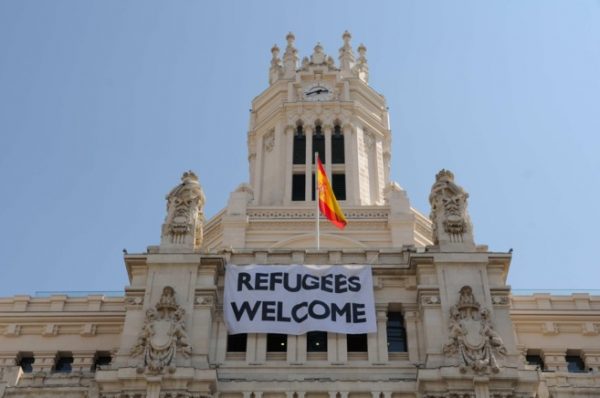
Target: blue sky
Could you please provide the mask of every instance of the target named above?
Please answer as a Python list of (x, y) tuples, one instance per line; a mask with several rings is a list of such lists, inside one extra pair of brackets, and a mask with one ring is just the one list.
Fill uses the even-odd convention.
[(206, 213), (211, 216), (225, 206), (229, 192), (248, 180), (246, 144), (248, 113), (252, 98), (267, 87), (271, 45), (284, 47), (287, 31), (294, 31), (301, 56), (309, 55), (318, 40), (336, 60), (343, 30), (351, 31), (355, 48), (362, 42), (367, 46), (372, 86), (387, 97), (393, 133), (392, 178), (407, 190), (413, 206), (429, 214), (427, 198), (437, 170), (448, 167), (469, 193), (476, 240), (496, 251), (514, 250), (509, 282), (514, 288), (587, 289), (599, 288), (600, 206), (600, 1), (387, 1), (381, 2), (335, 1), (121, 1), (4, 0), (0, 2), (0, 220), (0, 297), (43, 290), (121, 290), (128, 283), (120, 251), (141, 252), (159, 240), (167, 192), (177, 183), (183, 170), (195, 169), (207, 195)]

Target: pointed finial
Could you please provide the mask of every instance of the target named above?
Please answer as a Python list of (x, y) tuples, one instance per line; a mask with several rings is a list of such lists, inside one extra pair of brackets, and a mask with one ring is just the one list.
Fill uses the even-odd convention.
[(355, 62), (354, 54), (350, 42), (351, 38), (351, 34), (346, 30), (342, 36), (344, 42), (343, 45), (339, 50), (339, 54), (340, 68), (344, 77), (349, 77), (354, 66)]
[(272, 55), (271, 66), (269, 72), (269, 83), (272, 84), (278, 80), (281, 76), (283, 72), (283, 67), (281, 61), (279, 57), (280, 50), (276, 43), (271, 49)]
[(315, 64), (316, 65), (324, 64), (326, 62), (326, 58), (323, 47), (319, 42), (314, 46), (314, 51), (311, 57), (311, 63)]
[(365, 56), (367, 49), (365, 45), (361, 43), (358, 47), (357, 49), (361, 57), (365, 57)]
[(347, 31), (349, 30), (345, 30), (342, 37), (344, 41), (344, 44), (349, 44), (350, 41), (352, 37), (350, 33), (350, 32)]
[(293, 46), (295, 39), (295, 35), (291, 32), (289, 32), (286, 37), (286, 40), (288, 44), (288, 46)]
[(273, 58), (277, 58), (279, 54), (280, 50), (276, 43), (274, 44), (271, 50), (272, 54), (273, 54)]
[(298, 60), (297, 51), (294, 45), (295, 37), (293, 33), (289, 32), (286, 37), (287, 42), (287, 46), (284, 55), (284, 69), (283, 73), (285, 78), (289, 78), (293, 77), (295, 73)]
[(365, 55), (367, 50), (365, 46), (361, 43), (357, 48), (359, 55), (358, 59), (354, 68), (354, 72), (360, 79), (366, 83), (368, 83), (369, 75), (369, 70), (367, 60)]

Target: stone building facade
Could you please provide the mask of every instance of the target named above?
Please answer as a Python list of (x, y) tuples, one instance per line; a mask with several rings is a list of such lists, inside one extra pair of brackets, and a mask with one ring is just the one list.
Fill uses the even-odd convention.
[[(53, 295), (49, 297), (16, 296), (0, 299), (0, 397), (210, 398), (467, 398), (600, 397), (600, 297), (587, 294), (516, 296), (505, 283), (512, 254), (495, 252), (475, 243), (468, 211), (468, 195), (450, 171), (442, 170), (435, 176), (430, 196), (431, 209), (429, 218), (411, 206), (406, 192), (390, 179), (391, 135), (385, 98), (368, 85), (369, 71), (365, 45), (352, 50), (350, 33), (345, 32), (337, 63), (318, 43), (312, 55), (300, 59), (290, 33), (283, 53), (274, 45), (269, 73), (269, 87), (253, 100), (247, 140), (250, 180), (233, 191), (225, 208), (206, 222), (203, 212), (205, 198), (197, 176), (190, 170), (167, 196), (167, 212), (159, 244), (140, 254), (124, 254), (129, 283), (120, 297)], [(304, 264), (325, 265), (368, 264), (372, 266), (377, 332), (363, 335), (315, 332), (302, 335), (251, 334), (229, 335), (223, 319), (223, 282), (225, 264)], [(322, 220), (319, 250), (315, 242), (314, 153), (319, 152), (349, 223), (343, 232)]]

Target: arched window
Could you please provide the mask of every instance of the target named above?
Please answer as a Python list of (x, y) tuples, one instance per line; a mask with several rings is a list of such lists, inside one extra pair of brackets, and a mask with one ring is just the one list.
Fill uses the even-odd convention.
[(344, 137), (340, 124), (335, 124), (332, 139), (332, 164), (341, 164), (345, 163), (344, 141)]
[(294, 135), (293, 148), (293, 164), (306, 164), (306, 138), (301, 124), (299, 124), (296, 130)]
[(325, 138), (322, 130), (322, 126), (320, 124), (316, 124), (313, 136), (313, 148), (312, 152), (313, 162), (314, 164), (314, 154), (316, 151), (319, 155), (319, 159), (324, 163), (326, 162), (325, 151)]

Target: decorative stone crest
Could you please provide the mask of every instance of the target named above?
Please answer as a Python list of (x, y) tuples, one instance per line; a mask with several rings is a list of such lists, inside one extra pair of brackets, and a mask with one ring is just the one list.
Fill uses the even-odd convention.
[(160, 373), (166, 369), (171, 373), (175, 371), (175, 359), (177, 350), (187, 359), (193, 350), (189, 344), (184, 322), (185, 310), (176, 303), (174, 289), (167, 285), (163, 290), (162, 294), (155, 307), (147, 310), (144, 325), (130, 354), (134, 357), (142, 356), (142, 359), (138, 367), (138, 372)]
[(201, 246), (203, 237), (203, 229), (204, 218), (203, 209), (205, 201), (205, 196), (195, 173), (189, 171), (184, 173), (181, 179), (182, 182), (169, 193), (166, 198), (167, 202), (167, 215), (162, 228), (161, 244), (161, 248), (175, 249), (192, 250)]
[(376, 142), (376, 140), (375, 136), (372, 132), (368, 131), (364, 131), (363, 137), (365, 146), (368, 150), (372, 150)]
[(463, 188), (454, 183), (454, 173), (443, 169), (436, 176), (436, 180), (432, 187), (429, 199), (431, 206), (431, 212), (430, 217), (432, 224), (434, 244), (439, 245), (442, 249), (447, 245), (459, 244), (471, 249), (475, 248), (472, 231), (472, 225), (467, 210), (467, 201), (468, 195)]
[(270, 152), (273, 150), (275, 142), (275, 138), (274, 133), (273, 131), (269, 131), (264, 137), (263, 141), (266, 152)]
[(490, 311), (486, 308), (481, 308), (480, 304), (476, 301), (470, 286), (464, 286), (460, 291), (458, 303), (450, 308), (449, 335), (449, 340), (443, 347), (444, 353), (448, 355), (458, 355), (460, 370), (464, 373), (469, 368), (479, 374), (492, 372), (497, 373), (500, 369), (495, 355), (506, 355), (507, 351), (503, 341), (493, 328), (490, 316)]

